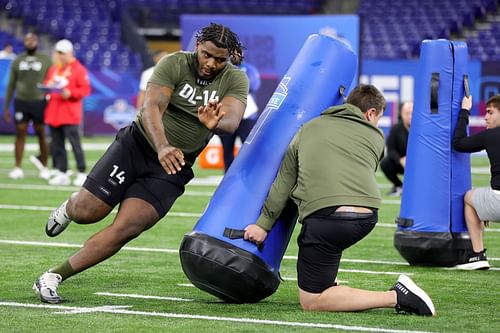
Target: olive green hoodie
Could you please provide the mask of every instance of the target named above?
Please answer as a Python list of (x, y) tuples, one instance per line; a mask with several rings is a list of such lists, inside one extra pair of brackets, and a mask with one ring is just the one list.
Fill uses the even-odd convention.
[(257, 224), (265, 229), (270, 230), (284, 208), (288, 198), (292, 198), (298, 208), (299, 216), (299, 222), (312, 213), (325, 207), (345, 205), (379, 208), (381, 201), (380, 193), (375, 178), (375, 173), (384, 150), (384, 137), (382, 132), (375, 126), (366, 120), (360, 109), (350, 103), (328, 108), (318, 117), (308, 122), (301, 127), (290, 144), (284, 158), (277, 176), (270, 190)]

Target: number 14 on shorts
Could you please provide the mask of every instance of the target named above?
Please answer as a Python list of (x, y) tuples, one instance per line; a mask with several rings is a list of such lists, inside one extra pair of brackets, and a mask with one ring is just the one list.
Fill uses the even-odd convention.
[(113, 165), (113, 169), (110, 174), (109, 176), (118, 180), (118, 183), (121, 184), (125, 181), (125, 172), (124, 170), (120, 170), (119, 166), (115, 165)]

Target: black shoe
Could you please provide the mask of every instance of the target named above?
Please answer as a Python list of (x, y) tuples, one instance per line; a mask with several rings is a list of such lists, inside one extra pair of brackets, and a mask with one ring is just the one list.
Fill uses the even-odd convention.
[(485, 253), (486, 249), (482, 250), (484, 251), (478, 252), (474, 252), (470, 255), (469, 256), (464, 263), (455, 266), (455, 268), (463, 270), (488, 270), (490, 267)]
[(425, 291), (420, 288), (406, 275), (400, 275), (396, 284), (389, 290), (395, 290), (397, 295), (397, 303), (395, 307), (397, 312), (411, 313), (424, 316), (436, 316), (435, 308), (432, 301)]

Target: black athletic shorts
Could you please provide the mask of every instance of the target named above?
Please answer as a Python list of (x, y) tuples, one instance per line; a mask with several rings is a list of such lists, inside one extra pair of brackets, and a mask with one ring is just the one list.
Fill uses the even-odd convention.
[(44, 124), (44, 116), (46, 104), (46, 100), (30, 101), (24, 101), (16, 98), (14, 101), (14, 108), (15, 112), (14, 115), (14, 119), (16, 124), (27, 123), (31, 121), (35, 124)]
[(184, 193), (185, 186), (194, 176), (191, 167), (185, 165), (178, 174), (168, 175), (159, 162), (157, 154), (137, 127), (134, 122), (132, 125), (122, 128), (116, 136), (115, 140), (95, 165), (89, 174), (83, 186), (85, 188), (109, 205), (113, 207), (127, 198), (139, 198), (153, 205), (161, 218), (167, 213), (177, 198)]
[(378, 219), (378, 215), (376, 210), (372, 213), (336, 212), (337, 207), (329, 207), (320, 210), (310, 215), (303, 220), (301, 231), (298, 238), (299, 251), (297, 264), (298, 284), (301, 289), (307, 292), (314, 293), (320, 293), (329, 288), (336, 285), (335, 281), (338, 272), (342, 251), (359, 241), (372, 231)]

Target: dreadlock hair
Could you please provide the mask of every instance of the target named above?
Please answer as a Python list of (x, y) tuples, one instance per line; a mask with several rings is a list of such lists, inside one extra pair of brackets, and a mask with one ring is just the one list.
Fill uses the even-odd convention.
[(227, 49), (229, 54), (230, 58), (236, 57), (243, 58), (243, 51), (245, 48), (241, 43), (238, 36), (232, 31), (229, 28), (219, 24), (213, 23), (209, 23), (211, 24), (203, 28), (196, 33), (196, 41), (200, 43), (208, 41), (212, 42), (216, 47), (221, 48)]
[(372, 85), (360, 84), (352, 90), (348, 97), (346, 102), (356, 106), (364, 113), (371, 108), (375, 108), (379, 113), (384, 111), (386, 107), (386, 102), (384, 97), (380, 91), (376, 87)]

